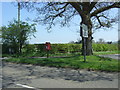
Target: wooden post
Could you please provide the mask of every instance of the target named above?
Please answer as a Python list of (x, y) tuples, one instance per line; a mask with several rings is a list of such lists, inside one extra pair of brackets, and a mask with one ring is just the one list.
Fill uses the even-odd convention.
[(49, 58), (49, 50), (47, 50), (47, 58)]

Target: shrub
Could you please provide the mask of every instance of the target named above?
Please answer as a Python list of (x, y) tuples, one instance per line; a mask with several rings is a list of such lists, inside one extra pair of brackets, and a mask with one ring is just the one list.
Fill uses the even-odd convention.
[[(82, 44), (51, 44), (51, 48), (52, 48), (49, 53), (51, 54), (64, 53), (70, 53), (81, 52), (82, 50)], [(45, 56), (46, 54), (45, 44), (27, 44), (29, 45), (25, 45), (22, 50), (23, 53), (26, 57), (26, 55), (33, 56)], [(92, 47), (93, 47), (93, 51), (99, 52), (100, 51), (114, 51), (118, 50), (118, 44), (93, 44)], [(7, 48), (3, 46), (3, 48), (5, 48), (3, 51), (5, 55), (6, 54), (9, 52), (4, 50), (7, 50), (5, 49)]]
[(114, 51), (118, 50), (118, 44), (93, 44), (93, 51), (98, 51), (96, 52), (101, 51)]

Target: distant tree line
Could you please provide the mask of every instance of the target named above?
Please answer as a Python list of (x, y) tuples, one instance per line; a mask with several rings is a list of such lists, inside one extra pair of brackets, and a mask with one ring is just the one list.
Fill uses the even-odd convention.
[[(103, 44), (111, 44), (116, 43), (120, 43), (120, 40), (118, 40), (118, 42), (107, 41), (107, 43), (104, 39), (100, 38), (96, 43), (95, 40), (92, 40), (92, 43)], [(75, 44), (82, 44), (82, 40), (78, 39), (76, 40), (78, 41), (71, 41), (68, 43)]]

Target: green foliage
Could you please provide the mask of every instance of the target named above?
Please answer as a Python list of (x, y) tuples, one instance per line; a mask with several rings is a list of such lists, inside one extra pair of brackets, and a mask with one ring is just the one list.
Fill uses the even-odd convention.
[[(49, 53), (51, 54), (49, 55), (55, 55), (59, 54), (60, 56), (60, 54), (65, 55), (65, 53), (69, 54), (70, 53), (78, 53), (79, 52), (80, 53), (82, 49), (82, 44), (51, 44), (51, 48), (52, 48)], [(26, 56), (46, 56), (47, 50), (46, 52), (45, 45), (46, 44), (26, 44), (28, 45), (24, 45), (22, 50), (25, 57)], [(118, 44), (93, 44), (93, 51), (96, 52), (100, 52), (113, 51), (117, 51), (118, 49)], [(7, 49), (2, 50), (5, 52), (6, 52), (8, 51), (4, 51)], [(6, 48), (6, 46), (3, 46), (3, 48)]]
[(23, 48), (23, 53), (31, 54), (32, 53), (36, 52), (35, 47), (35, 45), (34, 45), (28, 44), (30, 45), (25, 45)]
[[(60, 55), (60, 53), (64, 56), (66, 52), (67, 54), (72, 53), (76, 53), (81, 52), (82, 48), (82, 44), (51, 44), (51, 48), (52, 48), (49, 53), (50, 53), (50, 56), (57, 55), (57, 54)], [(45, 45), (46, 44), (37, 44), (33, 45), (28, 45), (23, 48), (24, 49), (24, 53), (31, 54), (31, 56), (46, 56), (47, 50), (46, 52)], [(118, 48), (117, 44), (93, 44), (93, 50), (94, 52), (98, 52), (105, 51), (103, 52), (108, 51), (117, 51), (118, 49)]]
[[(51, 48), (53, 49), (50, 50), (50, 54), (64, 53), (71, 53), (80, 52), (82, 47), (82, 45), (80, 44), (51, 44)], [(24, 49), (24, 53), (30, 54), (28, 53), (34, 53), (34, 52), (39, 54), (43, 54), (39, 56), (44, 56), (46, 53), (47, 52), (45, 48), (45, 44), (36, 44), (34, 45), (28, 45), (23, 48)]]
[(118, 50), (118, 44), (93, 44), (93, 51), (99, 52), (100, 51), (114, 51)]
[(30, 26), (27, 22), (22, 22), (22, 21), (18, 23), (15, 19), (12, 23), (11, 21), (8, 26), (3, 26), (0, 31), (2, 31), (2, 35), (3, 49), (4, 47), (3, 51), (4, 49), (3, 53), (6, 52), (8, 53), (9, 51), (10, 53), (9, 49), (13, 50), (12, 54), (13, 53), (17, 53), (21, 51), (22, 47), (25, 43), (28, 38), (33, 35), (34, 35), (34, 34), (36, 31), (35, 24), (31, 24)]

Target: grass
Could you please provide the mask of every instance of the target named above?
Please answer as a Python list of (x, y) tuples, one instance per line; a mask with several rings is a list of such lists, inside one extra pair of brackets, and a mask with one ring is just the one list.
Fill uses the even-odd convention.
[(120, 69), (118, 69), (118, 62), (120, 61), (108, 58), (104, 58), (97, 56), (94, 55), (85, 57), (87, 58), (86, 62), (82, 62), (85, 60), (83, 60), (83, 56), (76, 55), (76, 56), (67, 57), (63, 58), (28, 58), (24, 57), (14, 58), (7, 59), (6, 61), (16, 63), (30, 64), (37, 65), (45, 66), (54, 67), (70, 68), (77, 69), (82, 69), (93, 70), (108, 71), (120, 71)]
[[(23, 53), (22, 55), (16, 54), (10, 54), (12, 55), (8, 54), (2, 54), (2, 57), (40, 57), (47, 56), (46, 53), (30, 53), (32, 54), (27, 53), (25, 54)], [(81, 54), (81, 52), (77, 52), (75, 53), (58, 53), (54, 54), (50, 54), (48, 55), (52, 57), (57, 56), (74, 56), (80, 54)], [(114, 54), (120, 54), (120, 51), (102, 51), (100, 52), (93, 52), (94, 55), (101, 55)]]
[[(2, 57), (46, 57), (47, 55), (47, 53), (35, 53), (37, 54), (31, 53), (32, 54), (26, 53), (27, 54), (22, 53), (24, 54), (19, 55), (21, 54), (2, 54)], [(75, 52), (77, 53), (59, 53), (53, 54), (49, 54), (50, 57), (59, 56), (74, 56), (80, 54), (78, 55), (82, 54), (79, 52)]]

